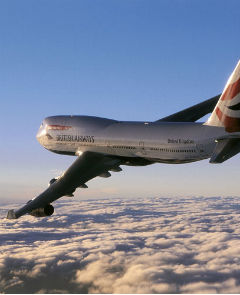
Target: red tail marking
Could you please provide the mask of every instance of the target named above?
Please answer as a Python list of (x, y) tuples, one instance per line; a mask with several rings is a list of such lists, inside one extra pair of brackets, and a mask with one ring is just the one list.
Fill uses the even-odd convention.
[(224, 125), (226, 131), (230, 133), (233, 132), (239, 132), (240, 130), (240, 118), (238, 118), (230, 117), (222, 113), (222, 112), (218, 107), (216, 109), (216, 113), (219, 119)]
[(222, 120), (223, 114), (219, 108), (218, 106), (216, 109), (216, 113), (220, 121), (222, 122)]
[(234, 98), (239, 92), (240, 94), (240, 77), (238, 80), (228, 86), (226, 90), (224, 92), (221, 98), (221, 100), (230, 100)]

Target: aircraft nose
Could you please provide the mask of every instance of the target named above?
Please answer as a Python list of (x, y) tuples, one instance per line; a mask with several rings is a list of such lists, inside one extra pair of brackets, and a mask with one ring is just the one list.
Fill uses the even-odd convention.
[(39, 143), (41, 144), (43, 136), (47, 135), (46, 134), (46, 125), (45, 127), (43, 123), (42, 123), (36, 135), (36, 137)]
[(41, 130), (39, 129), (36, 135), (36, 140), (37, 138), (38, 142), (40, 142), (41, 132)]

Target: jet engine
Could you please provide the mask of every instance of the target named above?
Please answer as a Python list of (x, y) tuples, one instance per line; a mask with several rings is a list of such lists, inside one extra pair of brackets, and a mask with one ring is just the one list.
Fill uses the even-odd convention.
[(51, 205), (49, 204), (42, 208), (39, 208), (32, 210), (29, 214), (36, 217), (42, 217), (51, 216), (54, 212), (54, 207)]
[(53, 184), (53, 183), (57, 181), (58, 178), (54, 178), (50, 180), (48, 186), (48, 187)]

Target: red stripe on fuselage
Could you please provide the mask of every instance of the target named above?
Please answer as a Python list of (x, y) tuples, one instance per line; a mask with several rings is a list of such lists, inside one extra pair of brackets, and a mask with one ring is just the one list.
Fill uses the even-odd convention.
[(73, 127), (69, 126), (57, 125), (48, 125), (47, 128), (51, 130), (67, 130)]

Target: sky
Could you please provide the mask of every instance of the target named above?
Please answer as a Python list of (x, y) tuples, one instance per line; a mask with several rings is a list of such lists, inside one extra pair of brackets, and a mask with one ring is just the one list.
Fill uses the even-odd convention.
[(7, 211), (7, 206), (0, 208), (0, 292), (13, 294), (36, 293), (40, 294), (85, 293), (109, 294), (113, 293), (122, 294), (182, 293), (187, 294), (205, 293), (240, 294), (240, 232), (239, 197), (188, 197), (182, 198), (172, 197), (170, 198), (150, 198), (116, 199), (69, 201), (60, 200), (57, 204), (55, 214), (51, 217), (39, 219), (32, 216), (23, 216), (17, 221), (3, 219)]
[[(37, 1), (27, 0), (1, 0), (0, 5), (0, 124), (1, 139), (0, 150), (0, 201), (11, 203), (20, 200), (29, 200), (45, 189), (50, 179), (60, 174), (74, 161), (73, 157), (56, 155), (42, 148), (34, 137), (43, 119), (48, 116), (65, 114), (90, 115), (125, 120), (153, 121), (185, 108), (220, 93), (240, 57), (239, 19), (240, 1), (204, 0), (198, 1), (182, 0), (162, 1), (146, 0), (90, 0), (41, 0)], [(79, 190), (75, 195), (80, 199), (113, 197), (198, 196), (239, 195), (239, 172), (240, 158), (237, 156), (220, 165), (212, 165), (206, 160), (197, 163), (181, 165), (169, 165), (157, 164), (147, 167), (123, 167), (123, 172), (114, 174), (108, 179), (97, 178), (91, 181), (87, 190)]]

